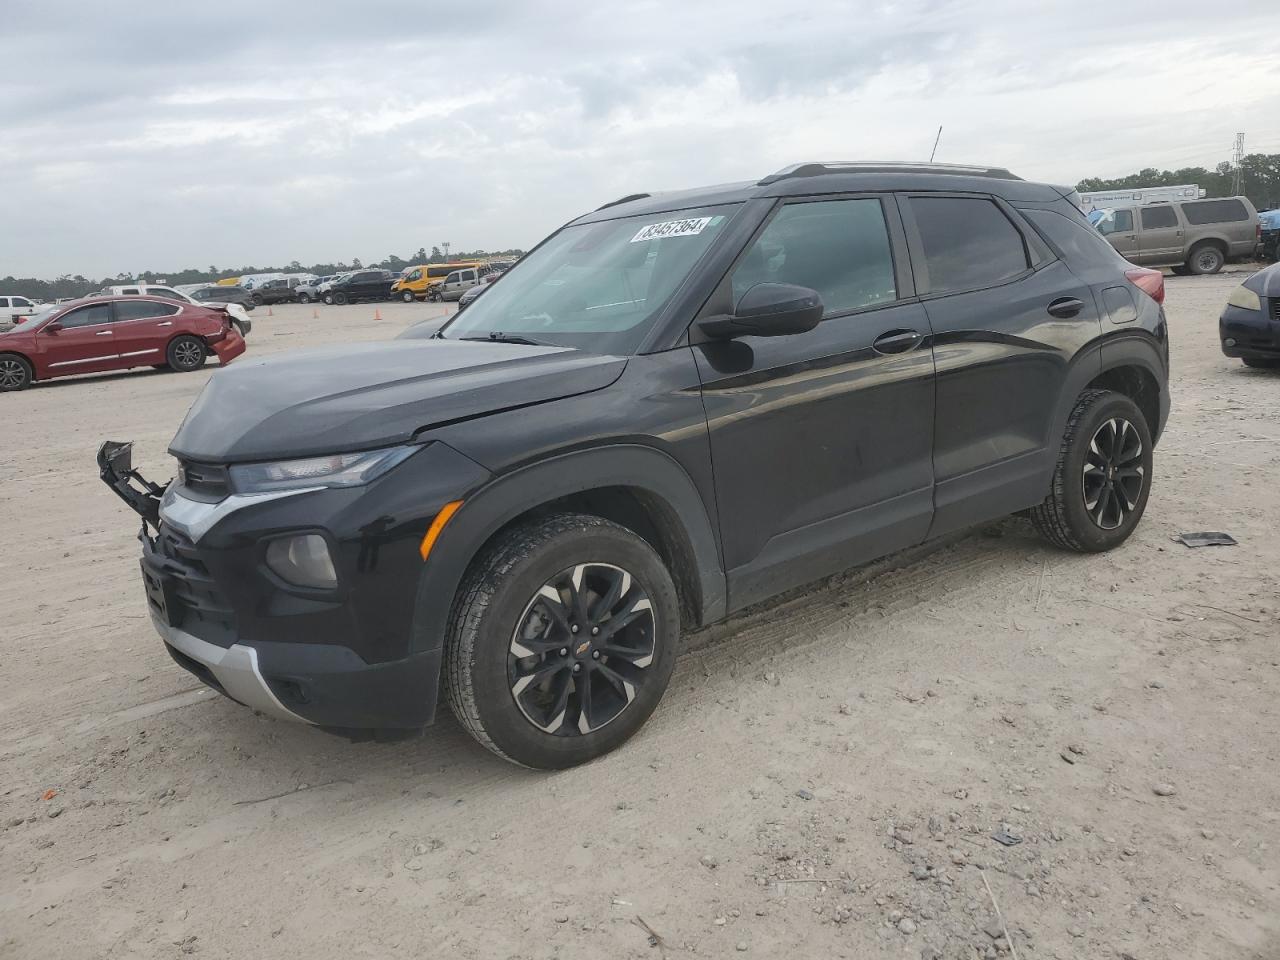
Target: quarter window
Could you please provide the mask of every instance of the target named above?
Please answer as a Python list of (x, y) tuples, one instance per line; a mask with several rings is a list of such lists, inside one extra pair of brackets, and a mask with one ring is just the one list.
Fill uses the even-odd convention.
[(1210, 200), (1182, 203), (1183, 212), (1189, 223), (1198, 225), (1210, 223), (1244, 221), (1249, 219), (1248, 213), (1241, 200), (1231, 199)]
[(785, 205), (767, 226), (735, 269), (731, 280), (734, 305), (752, 287), (760, 283), (788, 283), (817, 290), (824, 305), (824, 317), (894, 300), (897, 295), (890, 245), (881, 202), (870, 198), (796, 203)]
[(1030, 264), (1024, 238), (996, 203), (986, 199), (954, 197), (913, 197), (910, 202), (925, 254), (931, 290), (935, 294), (989, 287), (1008, 280), (1026, 271)]
[(1141, 224), (1144, 229), (1151, 229), (1177, 227), (1177, 217), (1171, 206), (1155, 206), (1153, 207), (1145, 207), (1140, 211)]
[(64, 315), (58, 320), (64, 328), (75, 328), (112, 322), (110, 303), (98, 303), (79, 308)]

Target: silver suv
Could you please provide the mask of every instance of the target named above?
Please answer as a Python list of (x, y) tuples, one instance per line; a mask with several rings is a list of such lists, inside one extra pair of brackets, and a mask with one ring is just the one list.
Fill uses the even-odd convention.
[(1260, 239), (1260, 221), (1255, 208), (1247, 197), (1236, 197), (1159, 203), (1110, 208), (1091, 215), (1096, 227), (1118, 252), (1132, 263), (1150, 266), (1171, 266), (1176, 274), (1216, 274), (1229, 259), (1253, 256)]

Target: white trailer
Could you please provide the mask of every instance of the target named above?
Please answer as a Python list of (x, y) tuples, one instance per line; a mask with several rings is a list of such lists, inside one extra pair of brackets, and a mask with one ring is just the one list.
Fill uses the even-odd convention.
[(1082, 210), (1086, 215), (1093, 211), (1120, 207), (1172, 201), (1201, 199), (1206, 196), (1206, 191), (1195, 184), (1121, 189), (1079, 193), (1079, 202)]

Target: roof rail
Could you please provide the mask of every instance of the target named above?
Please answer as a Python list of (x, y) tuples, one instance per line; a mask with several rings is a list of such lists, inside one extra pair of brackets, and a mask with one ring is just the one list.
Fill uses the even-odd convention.
[(604, 204), (597, 208), (597, 211), (636, 200), (650, 197), (651, 193), (637, 193), (627, 195), (618, 199)]
[(841, 173), (912, 173), (986, 177), (995, 179), (1014, 180), (1022, 179), (1004, 168), (981, 165), (899, 162), (807, 162), (788, 166), (758, 181), (757, 185), (764, 186), (781, 180)]

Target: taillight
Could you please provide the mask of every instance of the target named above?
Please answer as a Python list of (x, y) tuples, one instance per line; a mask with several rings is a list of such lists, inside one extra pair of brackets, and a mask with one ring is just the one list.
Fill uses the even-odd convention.
[(1160, 270), (1134, 266), (1125, 271), (1125, 277), (1132, 283), (1153, 299), (1157, 304), (1163, 304), (1165, 296), (1164, 276)]

